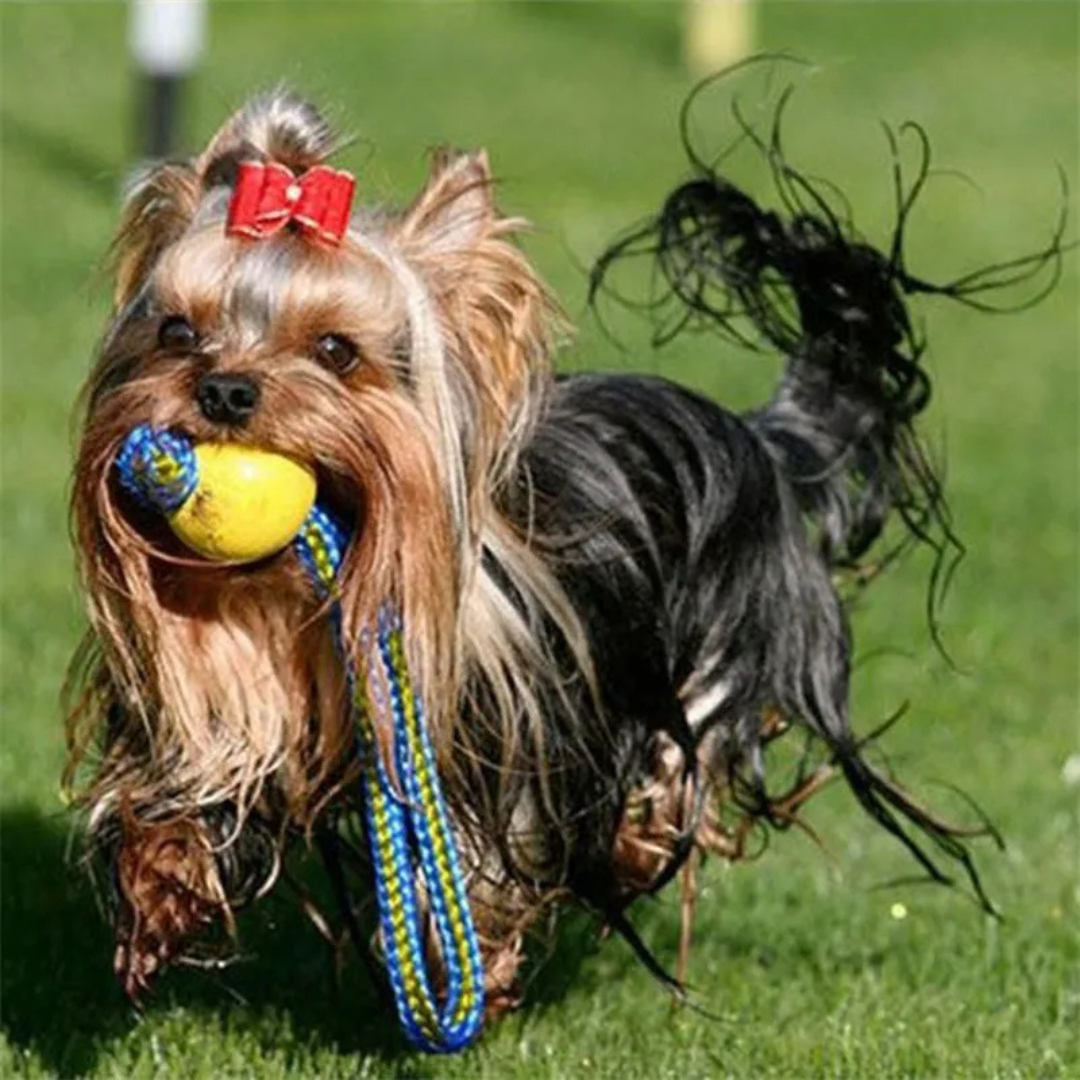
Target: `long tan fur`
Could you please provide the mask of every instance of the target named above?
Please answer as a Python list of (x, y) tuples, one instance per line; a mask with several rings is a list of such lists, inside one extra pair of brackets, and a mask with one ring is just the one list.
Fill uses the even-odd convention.
[[(136, 422), (181, 429), (197, 441), (223, 438), (194, 405), (194, 383), (205, 370), (243, 372), (259, 379), (263, 405), (251, 424), (228, 437), (292, 456), (317, 470), (322, 494), (356, 519), (342, 583), (345, 636), (353, 644), (387, 597), (404, 610), (412, 665), (421, 683), (447, 784), (471, 784), (470, 748), (454, 730), (470, 675), (479, 671), (494, 695), (486, 721), (498, 734), (507, 769), (525, 768), (524, 747), (542, 738), (534, 686), (554, 661), (539, 648), (541, 622), (555, 624), (585, 673), (590, 670), (584, 635), (558, 584), (522, 536), (497, 511), (497, 497), (544, 403), (552, 347), (565, 328), (544, 286), (511, 241), (521, 223), (497, 214), (485, 155), (437, 155), (428, 185), (404, 213), (358, 212), (340, 250), (326, 250), (287, 233), (256, 245), (224, 236), (223, 221), (231, 169), (249, 157), (279, 160), (298, 170), (318, 162), (334, 145), (328, 127), (308, 105), (280, 92), (254, 101), (230, 119), (192, 166), (165, 166), (145, 177), (131, 198), (116, 245), (117, 307), (89, 381), (71, 507), (72, 529), (92, 627), (70, 675), (69, 777), (96, 826), (123, 812), (134, 822), (184, 816), (225, 801), (237, 808), (236, 830), (254, 807), (273, 808), (286, 825), (310, 828), (316, 815), (356, 773), (341, 669), (321, 610), (287, 554), (253, 568), (211, 567), (182, 550), (163, 524), (127, 505), (111, 474), (117, 448)], [(327, 332), (346, 333), (361, 345), (362, 364), (344, 378), (312, 362), (311, 343)], [(161, 317), (171, 312), (186, 315), (202, 336), (198, 355), (181, 361), (161, 353), (154, 336)], [(484, 563), (485, 550), (524, 599), (523, 611), (509, 604)], [(90, 775), (78, 766), (97, 751)]]

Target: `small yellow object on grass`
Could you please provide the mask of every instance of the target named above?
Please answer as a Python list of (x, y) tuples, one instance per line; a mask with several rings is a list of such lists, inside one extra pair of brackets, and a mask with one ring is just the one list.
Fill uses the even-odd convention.
[(905, 904), (901, 902), (891, 904), (890, 913), (894, 920), (902, 920), (906, 918), (908, 914), (908, 910)]
[(198, 468), (198, 485), (186, 501), (168, 518), (172, 530), (185, 545), (210, 560), (225, 562), (251, 562), (277, 553), (291, 542), (316, 500), (316, 478), (311, 469), (283, 455), (233, 444), (205, 443), (193, 448)]

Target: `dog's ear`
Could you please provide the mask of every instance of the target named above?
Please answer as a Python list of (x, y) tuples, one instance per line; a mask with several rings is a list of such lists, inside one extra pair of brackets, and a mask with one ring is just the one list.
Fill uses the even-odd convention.
[(287, 88), (281, 87), (254, 97), (225, 122), (196, 161), (195, 166), (207, 190), (220, 184), (232, 185), (240, 162), (252, 160), (279, 162), (295, 172), (301, 173), (326, 159), (337, 147), (336, 137), (322, 114), (310, 103)]
[(467, 251), (489, 233), (497, 217), (492, 194), (492, 178), (486, 151), (466, 153), (442, 149), (435, 153), (428, 182), (416, 200), (404, 213), (399, 224), (398, 237), (401, 244), (436, 259)]
[(511, 237), (525, 226), (523, 219), (502, 217), (494, 204), (491, 172), (485, 152), (453, 154), (443, 151), (434, 158), (431, 176), (415, 202), (391, 226), (391, 239), (424, 280), (440, 313), (444, 342), (454, 362), (455, 377), (467, 377), (477, 409), (477, 428), (470, 447), (473, 467), (486, 478), (472, 481), (477, 487), (487, 484), (513, 456), (527, 426), (521, 420), (532, 403), (532, 388), (541, 372), (546, 371), (553, 338), (561, 332), (562, 323), (548, 292)]
[(111, 253), (114, 276), (114, 307), (117, 311), (133, 299), (161, 253), (180, 237), (191, 221), (198, 202), (200, 187), (198, 175), (191, 166), (181, 163), (166, 163), (152, 166), (136, 175), (129, 186), (120, 226), (112, 246)]

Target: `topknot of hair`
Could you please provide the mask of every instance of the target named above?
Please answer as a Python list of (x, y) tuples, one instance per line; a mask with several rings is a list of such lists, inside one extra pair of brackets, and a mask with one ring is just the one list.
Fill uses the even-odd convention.
[(278, 87), (252, 98), (233, 116), (211, 143), (204, 157), (204, 185), (209, 188), (221, 183), (232, 184), (239, 162), (252, 159), (283, 164), (298, 174), (325, 160), (337, 148), (338, 142), (332, 128), (318, 109), (289, 88)]

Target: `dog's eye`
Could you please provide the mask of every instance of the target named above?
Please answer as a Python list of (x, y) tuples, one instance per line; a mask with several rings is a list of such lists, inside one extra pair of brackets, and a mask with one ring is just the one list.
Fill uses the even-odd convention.
[(160, 348), (172, 351), (190, 351), (197, 347), (199, 340), (198, 334), (190, 322), (184, 316), (176, 315), (170, 315), (163, 319), (158, 330), (158, 344)]
[(323, 335), (316, 341), (313, 351), (316, 360), (339, 375), (343, 375), (353, 370), (359, 362), (360, 354), (357, 344), (345, 335), (331, 333)]

